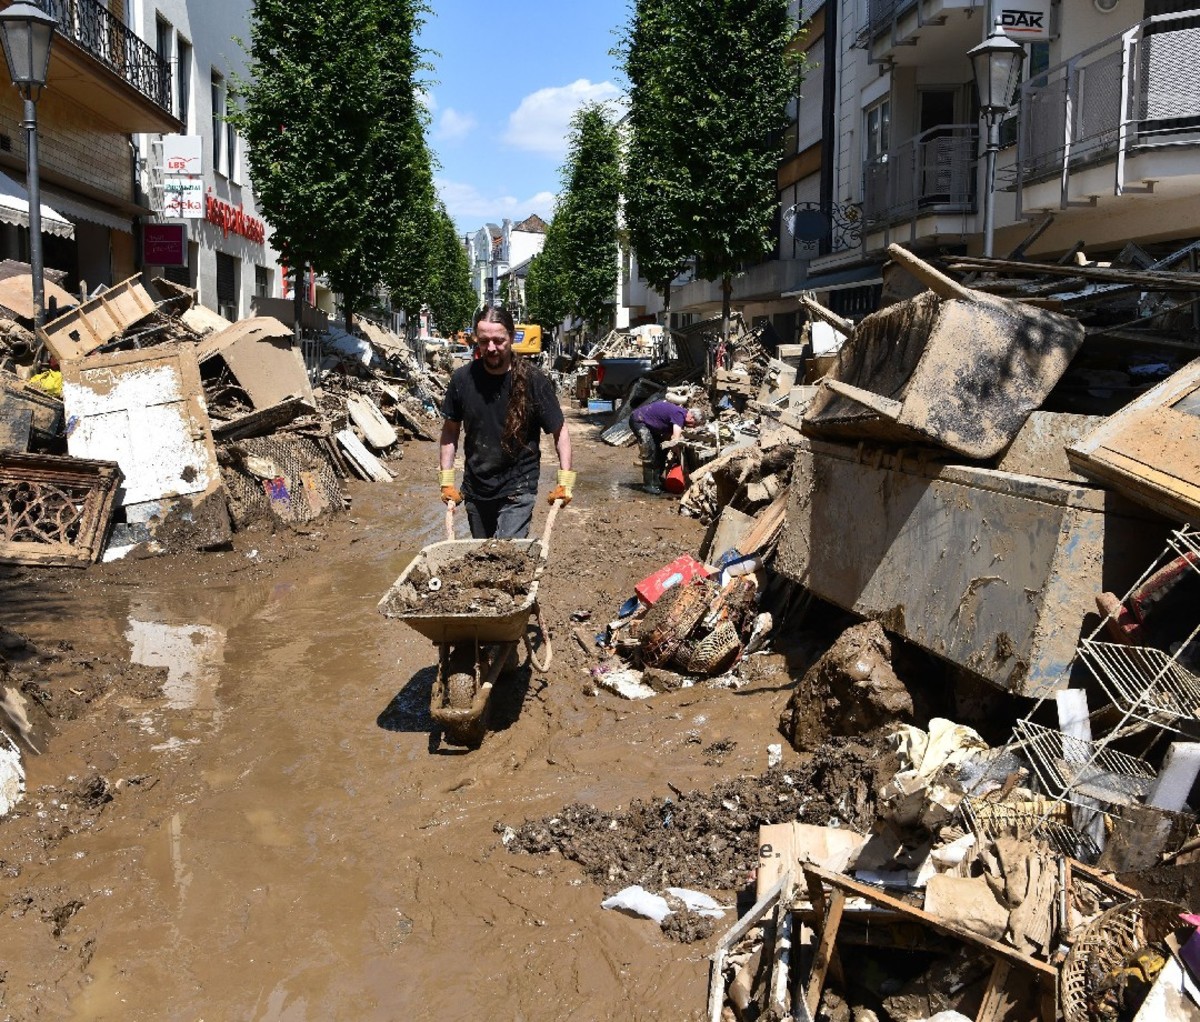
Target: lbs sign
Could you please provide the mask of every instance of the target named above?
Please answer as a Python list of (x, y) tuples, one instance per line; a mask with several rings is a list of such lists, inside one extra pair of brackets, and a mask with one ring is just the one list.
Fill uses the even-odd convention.
[(1051, 37), (1050, 0), (1018, 0), (1018, 2), (1006, 2), (999, 0), (993, 6), (994, 18), (999, 20), (1005, 33), (1015, 40), (1023, 43), (1043, 41), (1048, 41)]

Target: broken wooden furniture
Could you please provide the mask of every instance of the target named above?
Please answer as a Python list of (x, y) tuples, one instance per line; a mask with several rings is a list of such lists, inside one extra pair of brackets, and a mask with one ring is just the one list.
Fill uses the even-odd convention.
[(1121, 491), (1125, 495), (1176, 521), (1200, 524), (1200, 359), (1196, 359), (1131, 402), (1093, 431), (1067, 448), (1067, 457), (1075, 470)]
[(61, 441), (63, 429), (63, 405), (61, 400), (21, 381), (10, 373), (0, 373), (0, 450), (24, 451), (32, 447), (45, 446)]
[(86, 360), (63, 363), (64, 405), (68, 419), (68, 450), (73, 456), (117, 461), (126, 476), (120, 499), (127, 523), (141, 525), (183, 547), (206, 548), (230, 541), (231, 528), (193, 345), (165, 344), (151, 348), (91, 356)]
[(917, 926), (953, 938), (990, 957), (994, 964), (982, 1006), (976, 1016), (977, 1022), (989, 1022), (1004, 1017), (1010, 989), (1018, 989), (1021, 983), (1032, 984), (1038, 994), (1039, 1016), (1043, 1022), (1056, 1022), (1059, 971), (1049, 964), (1024, 954), (1012, 947), (976, 933), (954, 922), (940, 918), (870, 886), (816, 866), (804, 865), (803, 871), (811, 899), (818, 942), (804, 992), (805, 1004), (810, 1017), (816, 1017), (827, 974), (839, 968), (836, 943), (848, 896), (861, 898)]
[(996, 455), (1014, 439), (1030, 413), (1041, 405), (1084, 341), (1084, 329), (1076, 319), (964, 287), (893, 243), (888, 254), (931, 290), (881, 310), (861, 321), (840, 350), (834, 371), (824, 379), (824, 391), (811, 403), (804, 417), (804, 431), (810, 435), (834, 439), (936, 444), (970, 458), (985, 459)]
[(157, 306), (135, 275), (102, 292), (94, 298), (37, 329), (37, 336), (61, 365), (80, 359), (116, 338), (132, 326), (155, 312)]
[(120, 467), (114, 462), (22, 453), (0, 453), (0, 561), (20, 564), (82, 567), (99, 560), (111, 527), (118, 489), (123, 479)]
[[(244, 393), (253, 409), (262, 410), (297, 397), (310, 406), (316, 404), (300, 350), (295, 344), (292, 330), (276, 319), (260, 316), (242, 320), (206, 337), (197, 347), (197, 357), (203, 378), (209, 382), (209, 388), (234, 385)], [(210, 402), (216, 415), (221, 402), (215, 394)], [(233, 380), (222, 380), (222, 369), (227, 369)]]

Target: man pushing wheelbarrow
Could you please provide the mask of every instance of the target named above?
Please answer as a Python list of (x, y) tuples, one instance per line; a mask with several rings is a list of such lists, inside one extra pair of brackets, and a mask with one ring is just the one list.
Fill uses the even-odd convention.
[[(481, 744), (486, 730), (488, 705), (496, 681), (517, 666), (519, 644), (524, 638), (533, 668), (546, 671), (552, 655), (537, 603), (538, 584), (546, 561), (551, 530), (558, 510), (572, 499), (571, 441), (552, 384), (538, 369), (513, 355), (514, 324), (509, 312), (487, 308), (476, 315), (474, 325), (479, 357), (453, 373), (443, 405), (444, 421), (440, 444), (439, 484), (447, 509), (447, 540), (422, 549), (380, 602), (380, 611), (403, 621), (439, 646), (438, 673), (431, 692), (431, 717), (450, 742), (472, 748)], [(555, 487), (548, 499), (552, 506), (541, 541), (527, 539), (537, 490), (541, 433), (553, 434), (560, 467)], [(482, 564), (487, 587), (499, 599), (492, 601), (475, 596), (465, 609), (445, 599), (464, 576), (477, 575)], [(523, 577), (513, 594), (510, 579), (502, 593), (494, 584), (493, 570), (516, 564)], [(454, 540), (453, 513), (459, 503), (465, 503), (473, 540)], [(462, 427), (466, 428), (463, 492), (454, 485), (454, 463)], [(544, 652), (539, 664), (527, 629), (530, 615), (537, 616)]]
[[(451, 376), (442, 408), (444, 419), (440, 440), (439, 485), (451, 516), (455, 506), (464, 502), (473, 538), (526, 538), (538, 487), (541, 433), (553, 434), (559, 465), (556, 484), (547, 501), (570, 503), (575, 474), (571, 469), (571, 440), (552, 384), (541, 371), (511, 351), (516, 328), (510, 313), (503, 309), (485, 308), (476, 314), (473, 329), (479, 357), (458, 368)], [(461, 492), (455, 485), (454, 464), (461, 432), (465, 426), (465, 473)]]

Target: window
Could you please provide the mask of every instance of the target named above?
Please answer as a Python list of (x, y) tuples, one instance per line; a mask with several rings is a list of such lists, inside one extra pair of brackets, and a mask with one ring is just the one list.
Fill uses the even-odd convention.
[[(226, 147), (228, 166), (228, 175), (231, 181), (239, 182), (237, 133), (233, 124), (227, 120), (225, 125), (226, 137)], [(235, 93), (229, 92), (226, 97), (225, 109), (227, 114), (235, 102)]]
[(192, 53), (192, 46), (180, 36), (177, 36), (176, 88), (177, 108), (179, 118), (183, 126), (183, 132), (187, 133), (189, 126), (190, 100), (190, 84)]
[(171, 58), (171, 25), (160, 16), (156, 16), (156, 54), (169, 65)]
[(254, 294), (258, 297), (271, 297), (272, 279), (273, 276), (271, 268), (263, 266), (255, 266), (255, 283)]
[(223, 173), (222, 152), (223, 148), (224, 128), (223, 120), (224, 112), (224, 91), (222, 75), (214, 71), (211, 76), (212, 137), (212, 165), (214, 173)]
[(882, 162), (886, 161), (890, 146), (890, 100), (884, 99), (864, 111), (865, 158), (868, 163), (878, 160)]
[(216, 252), (216, 276), (217, 312), (231, 321), (236, 321), (238, 317), (238, 296), (239, 286), (238, 275), (240, 260), (221, 252)]

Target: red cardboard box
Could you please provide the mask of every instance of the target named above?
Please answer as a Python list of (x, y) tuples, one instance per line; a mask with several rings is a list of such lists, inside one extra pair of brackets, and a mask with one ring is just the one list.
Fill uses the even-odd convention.
[(688, 555), (683, 555), (644, 579), (635, 586), (635, 592), (648, 605), (654, 604), (667, 589), (696, 577), (708, 577), (712, 572), (707, 566)]

